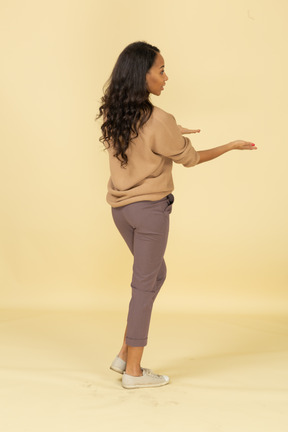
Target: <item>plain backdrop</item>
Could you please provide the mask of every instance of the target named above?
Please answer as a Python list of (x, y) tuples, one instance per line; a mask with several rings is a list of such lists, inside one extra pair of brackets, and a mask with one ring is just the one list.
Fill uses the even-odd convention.
[(38, 1), (0, 0), (1, 85), (0, 183), (1, 187), (0, 276), (2, 308), (24, 308), (77, 309), (110, 308), (126, 309), (130, 295), (132, 257), (112, 221), (110, 208), (106, 201), (106, 187), (109, 176), (108, 158), (100, 142), (100, 122), (95, 121), (104, 85), (122, 49), (131, 42), (144, 40), (159, 47), (164, 58), (169, 80), (161, 97), (152, 97), (154, 104), (173, 114), (179, 124), (191, 128), (200, 128), (202, 133), (190, 136), (193, 146), (199, 151), (237, 139), (250, 140), (258, 145), (258, 151), (233, 151), (213, 161), (191, 168), (174, 165), (175, 202), (171, 218), (171, 229), (166, 255), (168, 278), (155, 304), (159, 311), (286, 313), (288, 308), (287, 281), (287, 95), (287, 35), (288, 4), (286, 0), (209, 0), (147, 1), (129, 0), (121, 1), (63, 0)]

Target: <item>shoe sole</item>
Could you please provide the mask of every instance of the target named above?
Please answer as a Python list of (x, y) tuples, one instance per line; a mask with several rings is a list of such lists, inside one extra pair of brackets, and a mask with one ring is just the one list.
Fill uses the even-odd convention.
[(126, 385), (122, 383), (122, 387), (126, 389), (144, 388), (159, 387), (166, 385), (170, 382), (169, 381), (165, 382), (156, 384), (151, 384), (135, 385)]
[(117, 369), (119, 368), (115, 367), (110, 366), (110, 369), (118, 373), (122, 374), (125, 372), (121, 369)]

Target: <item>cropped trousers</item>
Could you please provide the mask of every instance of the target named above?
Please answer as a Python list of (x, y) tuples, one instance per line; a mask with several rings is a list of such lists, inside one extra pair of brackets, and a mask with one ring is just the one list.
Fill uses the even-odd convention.
[(133, 203), (120, 207), (112, 208), (112, 214), (115, 224), (130, 250), (134, 258), (133, 263), (133, 272), (131, 285), (132, 291), (127, 320), (127, 324), (126, 345), (134, 347), (143, 347), (147, 345), (148, 334), (153, 304), (166, 278), (166, 265), (164, 259), (164, 255), (168, 239), (169, 225), (169, 216), (172, 210), (172, 204), (174, 200), (173, 194), (170, 194), (163, 199), (156, 201), (142, 201)]

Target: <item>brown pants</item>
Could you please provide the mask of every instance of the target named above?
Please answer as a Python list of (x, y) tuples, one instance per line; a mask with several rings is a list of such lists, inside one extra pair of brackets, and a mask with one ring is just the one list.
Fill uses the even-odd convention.
[(172, 210), (172, 204), (174, 200), (174, 196), (170, 194), (166, 197), (157, 201), (143, 201), (130, 204), (120, 207), (112, 208), (112, 216), (117, 227), (134, 257), (132, 284), (132, 295), (129, 307), (127, 326), (126, 344), (135, 347), (139, 347), (146, 346), (152, 309), (154, 301), (158, 293), (166, 278), (166, 267), (164, 259), (164, 255), (167, 243), (169, 228), (169, 215)]

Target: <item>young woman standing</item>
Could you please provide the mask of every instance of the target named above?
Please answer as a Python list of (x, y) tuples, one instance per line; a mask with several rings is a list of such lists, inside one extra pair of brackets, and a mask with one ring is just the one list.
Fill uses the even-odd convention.
[(116, 63), (103, 97), (98, 117), (103, 116), (102, 133), (101, 140), (108, 151), (111, 174), (108, 185), (107, 201), (111, 205), (114, 222), (134, 257), (132, 283), (132, 293), (122, 348), (110, 366), (112, 370), (122, 373), (122, 384), (124, 388), (134, 388), (163, 386), (169, 382), (169, 376), (154, 374), (151, 370), (140, 367), (143, 350), (146, 345), (153, 303), (166, 277), (166, 268), (164, 257), (169, 228), (169, 217), (174, 199), (172, 192), (174, 188), (172, 176), (172, 168), (173, 162), (189, 167), (208, 161), (234, 149), (245, 150), (256, 150), (255, 144), (240, 139), (209, 150), (195, 151), (189, 139), (181, 134), (196, 133), (201, 131), (186, 129), (178, 126), (173, 116), (152, 104), (149, 98), (150, 94), (160, 96), (168, 79), (165, 70), (164, 60), (158, 48), (144, 42), (136, 42), (127, 46), (120, 55)]

